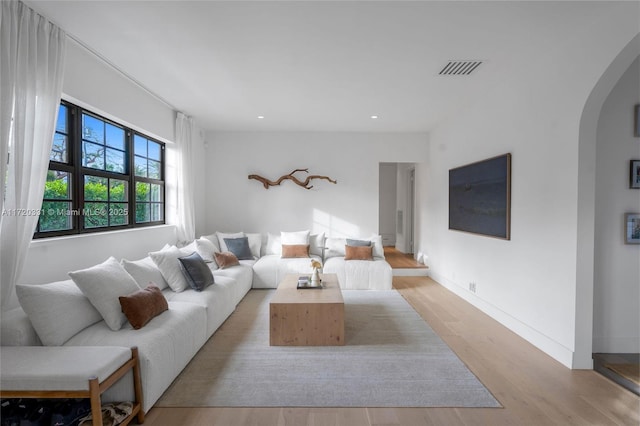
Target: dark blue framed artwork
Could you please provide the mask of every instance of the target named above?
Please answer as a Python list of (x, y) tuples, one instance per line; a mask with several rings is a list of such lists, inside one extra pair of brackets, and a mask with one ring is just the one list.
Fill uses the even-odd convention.
[(511, 168), (511, 153), (502, 155), (449, 170), (449, 229), (483, 235), (508, 240), (510, 239)]

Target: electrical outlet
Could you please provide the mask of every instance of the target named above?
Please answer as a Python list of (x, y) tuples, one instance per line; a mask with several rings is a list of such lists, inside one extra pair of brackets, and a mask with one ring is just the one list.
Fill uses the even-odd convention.
[(469, 290), (474, 293), (476, 293), (476, 283), (474, 282), (470, 282), (469, 285)]

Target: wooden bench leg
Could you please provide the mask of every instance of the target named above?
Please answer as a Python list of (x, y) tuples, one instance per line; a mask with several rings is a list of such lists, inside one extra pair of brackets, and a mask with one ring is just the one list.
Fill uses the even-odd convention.
[(143, 392), (142, 388), (140, 370), (138, 348), (136, 347), (132, 347), (132, 358), (134, 359), (133, 372), (134, 387), (135, 403), (140, 404), (140, 408), (137, 415), (137, 421), (139, 424), (143, 424), (145, 419), (144, 408), (142, 404), (143, 400)]
[(101, 398), (100, 385), (97, 377), (92, 377), (89, 381), (90, 395), (90, 399), (92, 415), (93, 426), (102, 426), (103, 424), (101, 404)]

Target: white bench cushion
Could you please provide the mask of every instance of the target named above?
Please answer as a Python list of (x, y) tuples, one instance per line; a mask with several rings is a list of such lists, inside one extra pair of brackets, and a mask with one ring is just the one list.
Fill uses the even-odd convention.
[(4, 390), (22, 391), (35, 390), (89, 390), (88, 380), (93, 377), (98, 377), (99, 383), (103, 381), (131, 358), (131, 348), (109, 346), (89, 347), (71, 347), (14, 346), (0, 348), (0, 387)]

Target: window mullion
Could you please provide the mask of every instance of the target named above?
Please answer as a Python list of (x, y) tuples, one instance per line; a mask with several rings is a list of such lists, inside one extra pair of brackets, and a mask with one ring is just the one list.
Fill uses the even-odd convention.
[(77, 233), (81, 233), (84, 228), (84, 219), (80, 213), (84, 210), (84, 193), (83, 189), (84, 185), (84, 177), (81, 166), (82, 162), (82, 133), (81, 110), (78, 106), (74, 106), (73, 111), (73, 127), (74, 131), (73, 144), (73, 165), (75, 169), (74, 176), (74, 193), (75, 197), (74, 208), (77, 213), (74, 218)]
[(136, 208), (135, 200), (136, 194), (135, 162), (134, 135), (131, 130), (127, 130), (127, 141), (128, 157), (129, 161), (128, 168), (129, 173), (128, 176), (129, 183), (128, 202), (129, 209), (128, 210), (129, 225), (132, 227), (136, 227), (136, 222), (135, 218)]

